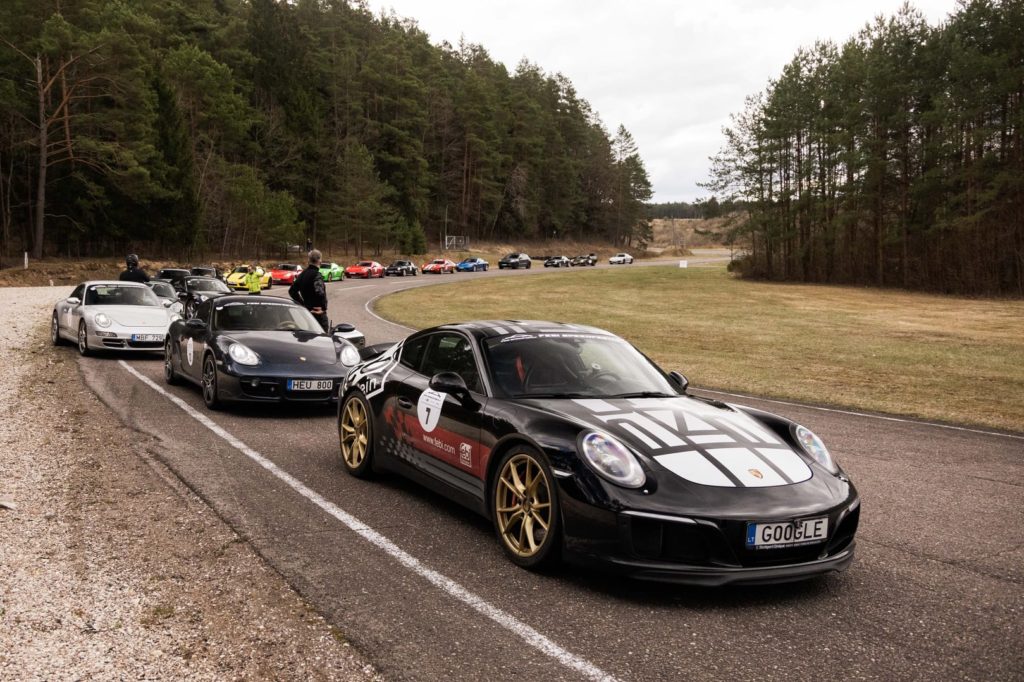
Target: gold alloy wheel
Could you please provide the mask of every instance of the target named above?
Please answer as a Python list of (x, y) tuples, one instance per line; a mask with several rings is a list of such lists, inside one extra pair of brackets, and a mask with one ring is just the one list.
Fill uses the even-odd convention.
[(535, 557), (544, 546), (552, 525), (552, 505), (550, 483), (540, 463), (530, 455), (521, 453), (510, 458), (500, 472), (495, 497), (495, 510), (500, 536), (505, 544), (515, 555), (525, 558)]
[(362, 464), (367, 455), (369, 438), (369, 425), (367, 412), (363, 401), (356, 397), (352, 397), (345, 403), (340, 424), (340, 437), (342, 455), (347, 466), (355, 471)]

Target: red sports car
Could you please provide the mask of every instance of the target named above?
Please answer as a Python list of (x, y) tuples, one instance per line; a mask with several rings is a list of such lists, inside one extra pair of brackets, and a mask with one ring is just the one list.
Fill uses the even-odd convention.
[(290, 264), (282, 263), (273, 267), (270, 271), (273, 284), (292, 284), (294, 280), (303, 270), (302, 266), (295, 264)]
[(361, 261), (353, 265), (349, 266), (345, 269), (345, 277), (359, 277), (368, 279), (372, 277), (384, 278), (384, 266), (378, 262), (374, 261)]
[(447, 273), (454, 274), (456, 270), (456, 263), (448, 259), (442, 258), (438, 258), (427, 264), (424, 264), (421, 271), (426, 274), (443, 274)]

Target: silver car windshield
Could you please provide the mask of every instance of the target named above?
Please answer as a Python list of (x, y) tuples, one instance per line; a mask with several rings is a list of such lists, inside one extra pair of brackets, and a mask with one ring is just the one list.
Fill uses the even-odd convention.
[(631, 345), (618, 337), (595, 334), (554, 331), (550, 333), (512, 334), (488, 339), (484, 345), (493, 381), (507, 396), (520, 398), (539, 397), (591, 398), (672, 396), (678, 395), (665, 376)]
[(92, 285), (87, 288), (85, 302), (86, 306), (105, 305), (159, 306), (163, 305), (153, 291), (147, 287), (141, 286), (129, 286), (113, 284), (105, 284), (103, 285)]
[(313, 316), (304, 308), (294, 305), (264, 301), (246, 301), (244, 302), (235, 302), (217, 306), (215, 310), (214, 327), (221, 331), (304, 331), (322, 334), (323, 329)]

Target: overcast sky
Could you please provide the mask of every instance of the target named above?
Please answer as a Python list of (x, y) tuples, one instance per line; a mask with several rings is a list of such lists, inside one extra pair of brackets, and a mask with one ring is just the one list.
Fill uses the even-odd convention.
[[(635, 137), (655, 191), (654, 201), (691, 201), (706, 194), (696, 185), (707, 178), (708, 158), (719, 150), (728, 116), (741, 110), (745, 96), (761, 91), (800, 48), (828, 38), (840, 44), (878, 14), (892, 15), (902, 4), (902, 0), (368, 0), (374, 13), (393, 8), (398, 15), (415, 19), (435, 44), (446, 40), (456, 46), (461, 38), (484, 46), (492, 58), (505, 64), (511, 72), (524, 56), (548, 73), (563, 73), (573, 82), (579, 95), (590, 102), (611, 134), (622, 123)], [(923, 12), (933, 26), (955, 10), (955, 0), (916, 0), (912, 4)]]

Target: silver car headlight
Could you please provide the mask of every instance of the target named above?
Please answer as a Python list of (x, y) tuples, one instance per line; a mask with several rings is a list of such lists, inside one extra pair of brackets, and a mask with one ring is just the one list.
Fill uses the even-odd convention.
[(340, 356), (342, 363), (347, 367), (352, 367), (359, 363), (361, 359), (359, 354), (353, 345), (346, 344), (342, 349)]
[(111, 326), (111, 320), (108, 316), (103, 313), (99, 313), (94, 316), (93, 320), (95, 325), (99, 327), (106, 328)]
[(236, 362), (242, 365), (253, 366), (259, 364), (259, 356), (245, 345), (235, 342), (228, 349), (229, 356)]
[(646, 478), (645, 473), (633, 453), (616, 439), (604, 433), (592, 431), (582, 433), (578, 440), (579, 451), (599, 475), (617, 485), (630, 488), (638, 488), (644, 485)]
[(794, 434), (797, 441), (803, 450), (819, 464), (831, 473), (836, 474), (839, 470), (837, 465), (821, 439), (811, 431), (805, 427), (798, 425), (794, 427)]

